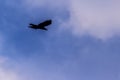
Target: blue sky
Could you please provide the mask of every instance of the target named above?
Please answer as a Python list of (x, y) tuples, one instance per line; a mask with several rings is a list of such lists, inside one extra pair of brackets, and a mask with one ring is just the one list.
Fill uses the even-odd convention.
[[(107, 0), (103, 1), (95, 0), (65, 0), (67, 1), (61, 0), (10, 0), (12, 1), (6, 0), (0, 0), (0, 16), (1, 14), (0, 22), (1, 26), (0, 27), (0, 80), (120, 80), (120, 39), (119, 35), (120, 31), (120, 17), (119, 12), (120, 14), (119, 8), (120, 0)], [(33, 23), (37, 24), (43, 21), (47, 19), (53, 19), (53, 24), (48, 27), (48, 31), (34, 30), (28, 28), (29, 23)]]

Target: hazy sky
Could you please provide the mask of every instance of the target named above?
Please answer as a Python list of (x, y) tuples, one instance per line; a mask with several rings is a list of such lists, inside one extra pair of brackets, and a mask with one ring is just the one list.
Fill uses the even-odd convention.
[[(0, 58), (0, 80), (120, 80), (120, 0), (0, 0)], [(29, 23), (39, 24), (38, 23), (48, 19), (53, 19), (53, 24), (47, 27), (49, 31), (36, 30), (28, 29)]]

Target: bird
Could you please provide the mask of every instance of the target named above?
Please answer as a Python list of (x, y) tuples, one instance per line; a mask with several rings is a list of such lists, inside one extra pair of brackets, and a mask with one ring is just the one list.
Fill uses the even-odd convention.
[(49, 30), (45, 27), (48, 26), (51, 24), (52, 24), (52, 20), (50, 18), (49, 20), (45, 20), (45, 21), (38, 24), (38, 25), (30, 23), (29, 25), (31, 25), (29, 27), (33, 29), (38, 29), (45, 30)]

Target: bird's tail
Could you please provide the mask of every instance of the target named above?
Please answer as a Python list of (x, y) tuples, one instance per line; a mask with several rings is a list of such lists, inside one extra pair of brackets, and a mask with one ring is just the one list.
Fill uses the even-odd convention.
[(49, 29), (46, 28), (44, 28), (42, 29), (47, 31)]
[(35, 24), (30, 23), (29, 25), (33, 26)]
[(30, 23), (29, 26), (31, 28), (32, 28), (37, 25)]

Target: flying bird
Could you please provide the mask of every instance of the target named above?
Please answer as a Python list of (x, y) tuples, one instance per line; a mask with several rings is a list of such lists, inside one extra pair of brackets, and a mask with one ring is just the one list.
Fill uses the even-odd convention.
[(29, 27), (33, 29), (36, 29), (47, 30), (46, 26), (50, 25), (51, 23), (52, 25), (52, 20), (47, 20), (37, 25), (33, 24), (29, 24), (30, 26)]

